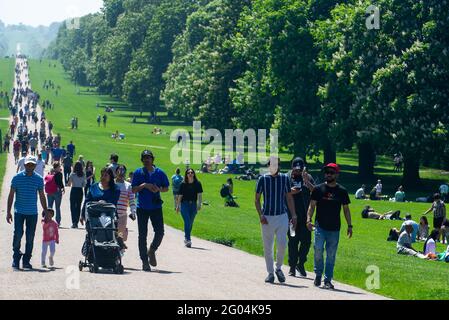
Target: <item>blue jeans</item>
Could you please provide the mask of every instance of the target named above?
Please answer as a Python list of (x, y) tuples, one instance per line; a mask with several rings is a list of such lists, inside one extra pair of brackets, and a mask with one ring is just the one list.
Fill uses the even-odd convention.
[(193, 226), (194, 221), (197, 213), (197, 206), (196, 202), (182, 202), (181, 205), (181, 214), (184, 221), (184, 223), (185, 239), (189, 241), (191, 240), (191, 233)]
[(56, 208), (56, 215), (55, 219), (58, 224), (58, 226), (61, 222), (61, 210), (60, 210), (62, 198), (62, 191), (59, 190), (53, 194), (47, 194), (48, 209), (49, 208), (53, 208), (53, 204), (55, 203)]
[(38, 219), (38, 215), (25, 215), (18, 213), (14, 213), (14, 224), (13, 247), (13, 259), (16, 261), (20, 260), (21, 254), (20, 250), (21, 246), (21, 241), (23, 236), (24, 230), (24, 223), (26, 228), (25, 232), (26, 240), (25, 253), (23, 257), (24, 263), (29, 263), (30, 259), (31, 261), (33, 247), (36, 228)]
[(314, 270), (317, 276), (321, 277), (323, 273), (324, 269), (324, 260), (323, 256), (325, 247), (326, 251), (325, 276), (324, 281), (332, 281), (336, 257), (340, 234), (340, 231), (327, 231), (323, 229), (316, 225), (315, 235), (314, 254)]

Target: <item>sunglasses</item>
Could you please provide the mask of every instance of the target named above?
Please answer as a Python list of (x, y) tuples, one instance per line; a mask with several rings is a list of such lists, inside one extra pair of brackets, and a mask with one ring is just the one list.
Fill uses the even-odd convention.
[(196, 173), (192, 172), (188, 172), (187, 174), (195, 175), (194, 174)]
[(334, 171), (325, 171), (325, 174), (330, 175), (336, 175), (336, 172)]

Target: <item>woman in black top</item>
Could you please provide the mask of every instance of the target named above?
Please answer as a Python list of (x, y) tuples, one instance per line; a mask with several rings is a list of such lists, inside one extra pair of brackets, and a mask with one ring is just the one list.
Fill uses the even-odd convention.
[(184, 221), (185, 239), (184, 244), (185, 242), (186, 247), (190, 248), (192, 244), (191, 241), (191, 233), (196, 215), (199, 210), (201, 210), (202, 199), (202, 195), (203, 191), (201, 183), (197, 179), (194, 169), (187, 169), (184, 180), (180, 187), (179, 192), (177, 199), (177, 206), (176, 210), (177, 212), (181, 211), (181, 214)]

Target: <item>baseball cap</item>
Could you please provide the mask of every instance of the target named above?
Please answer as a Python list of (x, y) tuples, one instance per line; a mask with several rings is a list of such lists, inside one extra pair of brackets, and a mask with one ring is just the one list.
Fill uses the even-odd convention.
[(295, 158), (292, 162), (292, 169), (295, 170), (295, 169), (302, 170), (304, 169), (305, 164), (303, 159), (299, 157)]
[(323, 169), (330, 168), (336, 171), (337, 175), (340, 171), (340, 167), (336, 164), (334, 163), (331, 163), (327, 164), (327, 165), (323, 167)]
[(154, 156), (152, 152), (153, 151), (148, 150), (144, 150), (141, 154), (141, 156), (142, 158), (148, 156), (152, 157), (153, 159), (154, 157)]
[(37, 159), (36, 158), (32, 156), (29, 156), (25, 158), (25, 165), (30, 163), (35, 164), (37, 163)]
[(413, 226), (413, 224), (411, 220), (408, 220), (404, 222), (404, 226)]

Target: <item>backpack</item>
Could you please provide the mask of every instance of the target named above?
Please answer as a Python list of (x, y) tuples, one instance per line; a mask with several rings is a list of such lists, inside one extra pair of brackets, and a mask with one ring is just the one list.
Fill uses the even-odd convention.
[(55, 180), (55, 175), (52, 175), (50, 174), (45, 177), (45, 192), (48, 194), (53, 194), (58, 191), (58, 187)]
[(180, 187), (183, 181), (183, 177), (177, 175), (172, 178), (173, 191), (176, 193), (178, 193), (180, 189)]
[(222, 198), (225, 198), (230, 195), (230, 193), (229, 186), (225, 184), (223, 184), (221, 190), (220, 189), (220, 194)]

